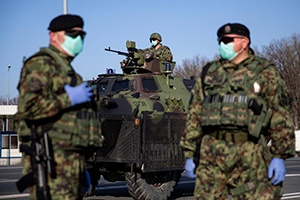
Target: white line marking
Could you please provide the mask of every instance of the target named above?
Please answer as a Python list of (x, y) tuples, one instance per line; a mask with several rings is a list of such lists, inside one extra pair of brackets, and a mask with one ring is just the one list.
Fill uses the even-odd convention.
[(283, 196), (296, 195), (300, 195), (300, 192), (295, 192), (297, 193), (289, 193), (283, 194)]
[(0, 183), (6, 183), (13, 182), (17, 182), (19, 180), (14, 180), (7, 179), (3, 180), (0, 180)]
[(29, 195), (29, 193), (25, 193), (27, 194), (20, 194), (6, 195), (0, 196), (0, 199), (9, 199), (13, 198), (28, 197)]
[(293, 177), (300, 176), (300, 174), (286, 174), (286, 177)]
[(300, 195), (296, 196), (292, 196), (288, 197), (282, 197), (281, 200), (286, 199), (299, 199)]
[(16, 169), (23, 168), (23, 166), (17, 166), (3, 167), (1, 165), (0, 169)]

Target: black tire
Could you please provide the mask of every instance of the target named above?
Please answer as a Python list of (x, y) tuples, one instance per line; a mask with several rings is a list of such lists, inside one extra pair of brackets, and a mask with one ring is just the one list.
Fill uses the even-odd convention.
[(169, 172), (165, 172), (143, 173), (135, 173), (127, 172), (125, 175), (125, 179), (128, 190), (128, 191), (133, 198), (137, 200), (167, 200), (171, 195), (181, 176), (181, 172), (177, 171), (173, 171)]

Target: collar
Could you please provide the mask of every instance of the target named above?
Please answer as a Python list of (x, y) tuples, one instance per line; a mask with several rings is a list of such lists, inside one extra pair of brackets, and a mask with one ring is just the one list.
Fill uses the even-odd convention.
[(60, 57), (64, 59), (62, 60), (66, 60), (70, 65), (71, 61), (75, 58), (74, 57), (67, 55), (58, 50), (57, 48), (50, 44), (49, 47), (50, 49), (59, 54)]

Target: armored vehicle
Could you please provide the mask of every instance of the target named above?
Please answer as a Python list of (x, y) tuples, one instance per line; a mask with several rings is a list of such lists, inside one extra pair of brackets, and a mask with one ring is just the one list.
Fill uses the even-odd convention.
[(143, 58), (146, 62), (137, 62), (136, 58), (140, 56), (142, 51), (135, 49), (135, 43), (131, 41), (127, 41), (127, 48), (129, 53), (107, 49), (105, 50), (115, 52), (121, 55), (126, 55), (128, 59), (121, 63), (123, 74), (116, 74), (109, 68), (107, 74), (98, 75), (98, 79), (92, 81), (92, 85), (97, 89), (97, 100), (100, 105), (99, 113), (101, 118), (102, 126), (102, 133), (104, 137), (103, 147), (99, 149), (95, 152), (94, 156), (86, 160), (87, 167), (91, 175), (93, 191), (97, 185), (101, 174), (107, 181), (125, 181), (129, 192), (134, 199), (148, 199), (155, 200), (168, 198), (179, 180), (184, 169), (184, 161), (183, 154), (179, 146), (180, 139), (184, 130), (189, 100), (191, 95), (190, 91), (194, 84), (193, 80), (179, 78), (171, 75), (176, 62), (166, 62), (155, 58), (151, 58), (151, 52), (143, 52)]

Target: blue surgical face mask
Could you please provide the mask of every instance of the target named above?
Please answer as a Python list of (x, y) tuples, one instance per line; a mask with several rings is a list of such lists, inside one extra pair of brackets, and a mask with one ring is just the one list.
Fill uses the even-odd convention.
[(158, 43), (157, 40), (151, 40), (151, 43), (154, 48), (157, 44)]
[(226, 60), (230, 60), (229, 61), (235, 58), (238, 54), (238, 53), (234, 51), (234, 42), (229, 43), (225, 44), (223, 43), (225, 42), (221, 42), (219, 48), (219, 53), (222, 58)]
[(81, 36), (79, 35), (75, 38), (73, 38), (67, 35), (65, 35), (65, 40), (61, 45), (61, 46), (70, 56), (74, 57), (80, 53), (82, 51), (83, 47), (83, 40)]

